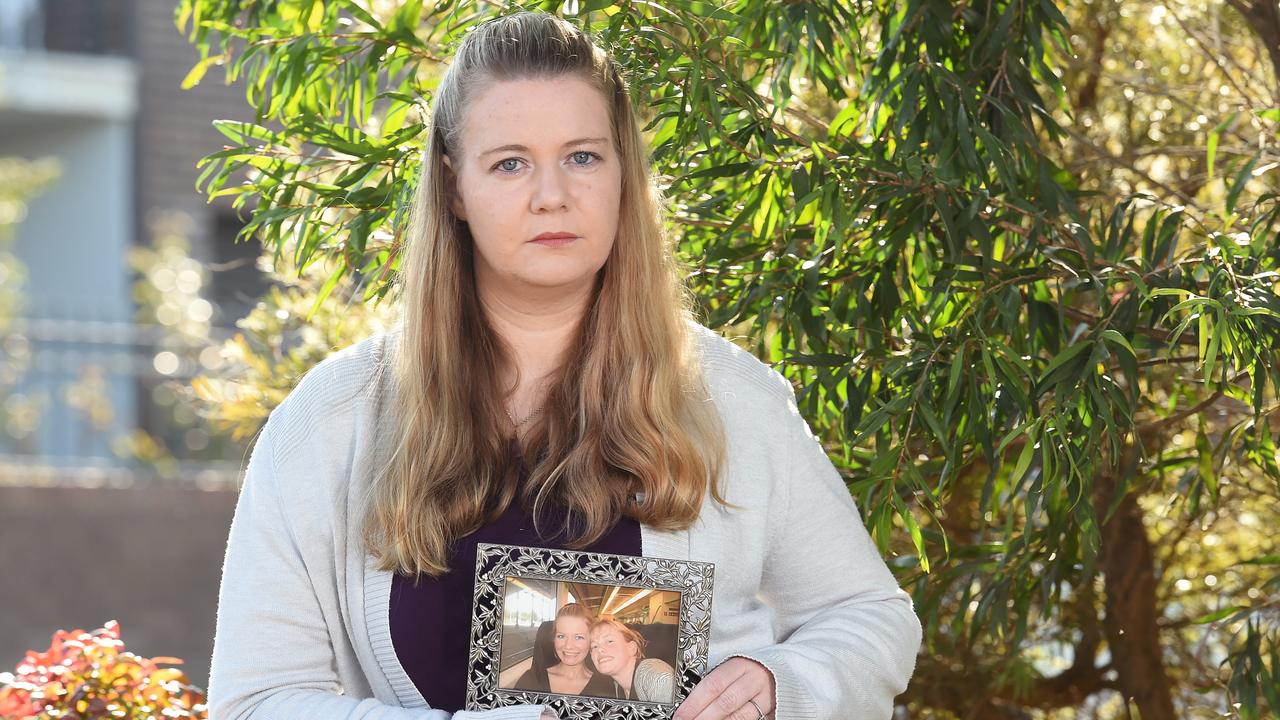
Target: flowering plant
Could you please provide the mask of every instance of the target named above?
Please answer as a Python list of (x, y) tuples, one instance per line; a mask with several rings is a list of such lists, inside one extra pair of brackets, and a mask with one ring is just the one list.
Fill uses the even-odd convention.
[(168, 657), (144, 658), (124, 650), (118, 623), (112, 621), (91, 633), (80, 630), (55, 632), (47, 652), (29, 651), (14, 673), (0, 673), (0, 718), (6, 720), (68, 718), (96, 719), (101, 718), (206, 718), (203, 692), (189, 684), (186, 674), (176, 668), (164, 668), (160, 664), (182, 664), (180, 659)]

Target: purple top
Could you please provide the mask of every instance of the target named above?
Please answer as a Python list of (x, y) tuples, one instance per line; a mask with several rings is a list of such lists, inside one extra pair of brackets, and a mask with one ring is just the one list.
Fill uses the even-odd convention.
[[(532, 512), (521, 505), (518, 497), (496, 521), (456, 541), (448, 560), (449, 572), (435, 579), (424, 575), (415, 588), (411, 578), (395, 572), (390, 593), (389, 621), (392, 643), (399, 661), (430, 707), (453, 712), (464, 708), (477, 544), (481, 542), (563, 549), (566, 541), (560, 528), (566, 514), (563, 506), (545, 506), (539, 527), (553, 535), (545, 540), (535, 533)], [(623, 517), (612, 529), (584, 551), (641, 556), (641, 532), (637, 520)], [(527, 479), (527, 474), (521, 471), (521, 483)]]

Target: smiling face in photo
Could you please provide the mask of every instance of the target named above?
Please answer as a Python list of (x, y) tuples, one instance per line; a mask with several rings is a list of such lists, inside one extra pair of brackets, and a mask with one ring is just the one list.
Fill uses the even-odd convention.
[[(551, 79), (529, 79), (487, 82), (468, 105), (461, 134), (461, 158), (444, 158), (455, 179), (450, 198), (451, 210), (468, 225), (474, 243), (476, 282), (492, 287), (574, 288), (590, 282), (609, 256), (617, 233), (621, 190), (621, 163), (615, 147), (608, 105), (599, 91), (575, 75)], [(561, 232), (569, 237), (537, 241), (539, 235)]]
[(639, 655), (639, 648), (635, 642), (627, 640), (617, 629), (607, 625), (602, 625), (594, 630), (591, 635), (591, 656), (594, 663), (599, 670), (608, 675), (618, 675), (630, 661)]
[(580, 617), (567, 616), (556, 619), (555, 624), (554, 649), (560, 662), (566, 665), (575, 666), (584, 662), (590, 649), (589, 625), (587, 620)]

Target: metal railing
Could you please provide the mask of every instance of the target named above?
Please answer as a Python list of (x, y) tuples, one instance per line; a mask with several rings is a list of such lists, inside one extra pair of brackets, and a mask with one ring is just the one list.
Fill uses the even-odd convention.
[[(0, 398), (7, 424), (0, 427), (0, 484), (103, 486), (121, 487), (141, 483), (168, 481), (145, 459), (121, 451), (121, 443), (141, 429), (166, 450), (163, 461), (175, 479), (209, 488), (235, 486), (242, 467), (242, 447), (227, 441), (215, 446), (208, 442), (220, 439), (197, 422), (181, 424), (172, 421), (176, 406), (162, 386), (169, 381), (185, 381), (211, 369), (201, 358), (233, 334), (233, 330), (214, 328), (209, 343), (201, 347), (175, 345), (172, 330), (158, 326), (106, 320), (30, 317), (13, 319), (0, 336)], [(207, 439), (204, 446), (191, 449), (192, 432)], [(21, 425), (24, 409), (29, 424)]]

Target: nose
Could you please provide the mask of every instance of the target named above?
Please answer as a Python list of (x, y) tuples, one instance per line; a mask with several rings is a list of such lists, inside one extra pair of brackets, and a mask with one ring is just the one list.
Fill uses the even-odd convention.
[(566, 207), (568, 199), (568, 191), (566, 179), (560, 166), (554, 165), (535, 171), (535, 186), (531, 200), (532, 212), (538, 212), (557, 211)]

